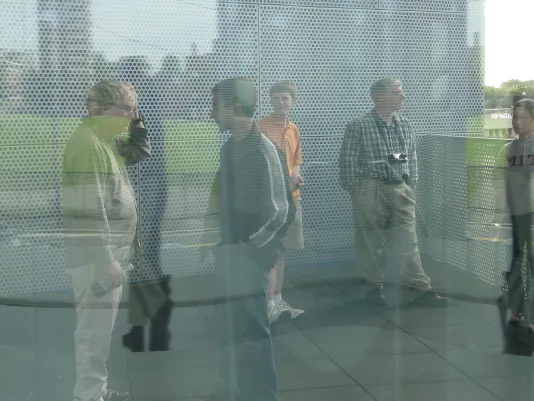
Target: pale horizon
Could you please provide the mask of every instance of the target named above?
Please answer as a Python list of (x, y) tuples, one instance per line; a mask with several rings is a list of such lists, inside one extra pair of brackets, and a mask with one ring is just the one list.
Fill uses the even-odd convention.
[(500, 86), (503, 82), (514, 79), (525, 81), (534, 79), (534, 53), (532, 49), (532, 37), (533, 33), (532, 22), (534, 14), (534, 0), (486, 0), (485, 9), (485, 86)]

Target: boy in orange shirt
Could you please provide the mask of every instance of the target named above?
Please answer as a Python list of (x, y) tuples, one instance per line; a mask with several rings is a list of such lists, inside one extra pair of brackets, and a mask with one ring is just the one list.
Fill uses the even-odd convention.
[[(296, 85), (288, 81), (280, 81), (272, 86), (270, 90), (270, 98), (273, 111), (270, 115), (258, 123), (261, 132), (279, 147), (284, 152), (287, 163), (297, 211), (294, 221), (289, 227), (285, 236), (282, 241), (285, 250), (302, 249), (304, 245), (300, 188), (303, 184), (303, 179), (301, 175), (302, 155), (299, 130), (295, 124), (289, 120), (289, 115), (296, 102), (297, 91)], [(276, 265), (272, 270), (269, 278), (268, 297), (268, 312), (270, 324), (274, 322), (284, 315), (294, 319), (301, 315), (304, 311), (292, 307), (282, 299), (281, 290), (282, 290), (285, 267), (284, 256), (282, 252)]]

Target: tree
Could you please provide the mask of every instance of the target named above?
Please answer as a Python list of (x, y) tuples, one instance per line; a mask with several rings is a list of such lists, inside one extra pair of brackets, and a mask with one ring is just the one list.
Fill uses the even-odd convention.
[(118, 74), (117, 67), (116, 63), (114, 63), (108, 60), (103, 53), (95, 53), (93, 56), (91, 65), (92, 65), (93, 75), (94, 81), (100, 81), (106, 79), (116, 79)]
[(132, 82), (134, 85), (145, 81), (150, 74), (151, 70), (151, 66), (146, 56), (127, 56), (119, 59), (120, 79), (127, 81)]
[(162, 78), (169, 80), (173, 80), (177, 78), (181, 75), (182, 71), (182, 61), (178, 56), (174, 55), (167, 55), (164, 59), (161, 67), (158, 73)]
[(501, 84), (501, 88), (505, 88), (512, 89), (521, 86), (523, 83), (524, 82), (517, 79), (513, 79), (504, 82)]
[(485, 109), (496, 108), (504, 108), (511, 107), (516, 100), (525, 95), (530, 97), (534, 97), (534, 80), (522, 81), (517, 79), (513, 79), (502, 83), (500, 87), (486, 86), (484, 88), (485, 102)]

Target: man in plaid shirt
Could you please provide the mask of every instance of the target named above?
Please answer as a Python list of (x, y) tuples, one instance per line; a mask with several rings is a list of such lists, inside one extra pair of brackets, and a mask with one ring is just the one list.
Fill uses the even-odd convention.
[(371, 85), (370, 94), (375, 106), (372, 110), (360, 118), (347, 124), (339, 160), (341, 186), (351, 194), (355, 231), (356, 260), (367, 280), (375, 286), (367, 293), (367, 300), (373, 304), (386, 305), (387, 300), (383, 292), (384, 276), (380, 268), (380, 260), (382, 252), (382, 238), (386, 239), (392, 262), (396, 264), (390, 269), (396, 273), (392, 281), (399, 284), (398, 274), (404, 269), (404, 280), (408, 286), (423, 293), (414, 300), (425, 305), (447, 306), (449, 301), (432, 290), (429, 277), (424, 273), (417, 244), (415, 217), (415, 190), (417, 182), (417, 162), (414, 131), (408, 121), (397, 113), (403, 106), (406, 98), (401, 82), (391, 78), (383, 78)]

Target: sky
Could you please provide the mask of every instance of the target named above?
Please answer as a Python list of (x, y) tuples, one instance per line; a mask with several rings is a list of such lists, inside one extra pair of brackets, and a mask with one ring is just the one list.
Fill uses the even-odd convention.
[(509, 79), (529, 80), (534, 79), (534, 32), (533, 28), (534, 18), (534, 0), (486, 0), (485, 27), (485, 85), (496, 86)]
[[(217, 32), (216, 9), (217, 0), (92, 0), (92, 19), (95, 50), (104, 52), (109, 59), (115, 60), (122, 56), (137, 54), (147, 55), (150, 60), (161, 61), (165, 55), (172, 54), (183, 56), (188, 55), (192, 42), (196, 43), (201, 53), (210, 51)], [(468, 22), (470, 38), (473, 32), (483, 32), (482, 39), (485, 45), (485, 85), (497, 86), (508, 79), (534, 80), (534, 50), (530, 49), (534, 11), (534, 0), (464, 0), (469, 2), (469, 15)], [(37, 50), (37, 0), (0, 0), (0, 48), (18, 50)], [(49, 18), (45, 15), (41, 18)]]

